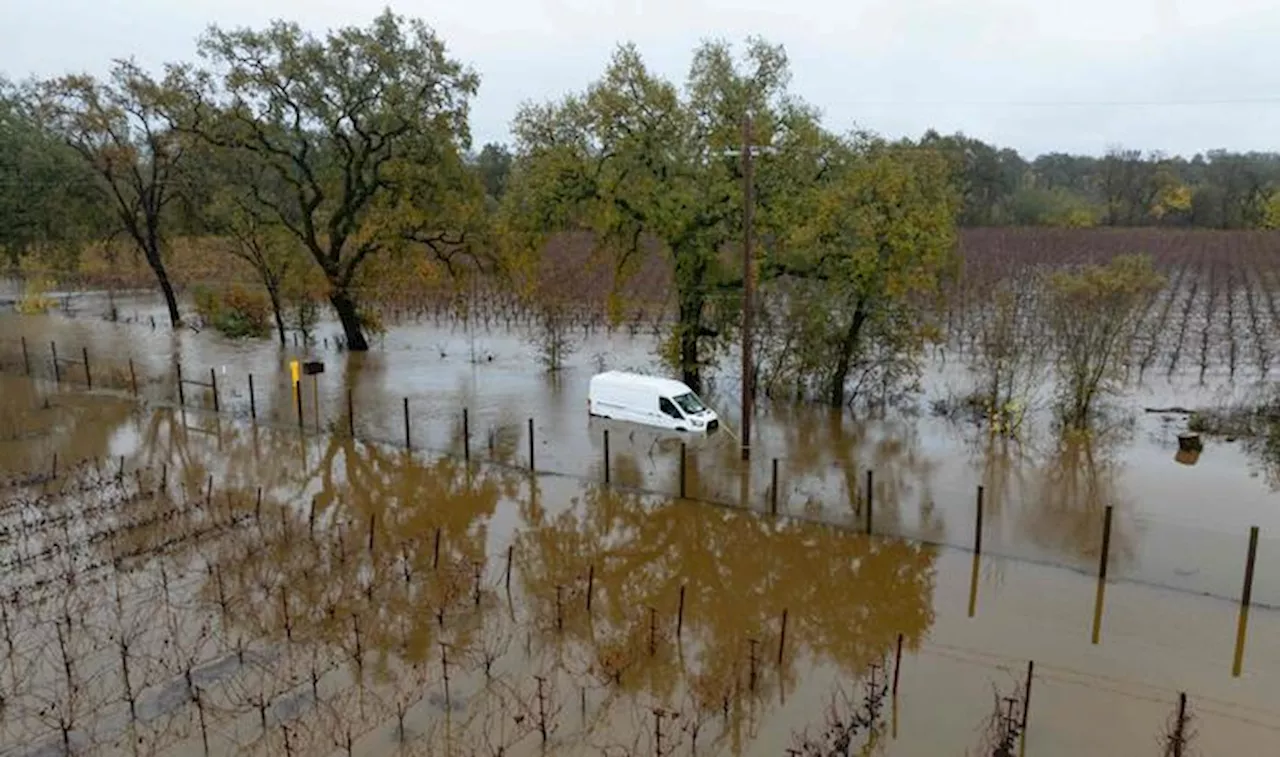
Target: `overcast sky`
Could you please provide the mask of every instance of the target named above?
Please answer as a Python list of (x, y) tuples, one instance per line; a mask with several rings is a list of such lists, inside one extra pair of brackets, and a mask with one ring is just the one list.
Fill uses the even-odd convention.
[[(476, 143), (505, 139), (511, 115), (520, 100), (552, 98), (583, 87), (600, 74), (616, 42), (635, 41), (654, 70), (682, 82), (694, 45), (713, 35), (736, 42), (753, 33), (785, 45), (792, 62), (794, 91), (823, 110), (827, 126), (842, 131), (856, 124), (892, 136), (919, 136), (926, 128), (963, 132), (1033, 155), (1050, 151), (1101, 153), (1112, 145), (1187, 154), (1214, 148), (1280, 151), (1280, 0), (652, 0), (398, 0), (389, 4), (396, 13), (421, 16), (437, 29), (454, 53), (482, 73), (482, 85), (473, 109), (472, 128)], [(145, 66), (194, 57), (194, 40), (208, 24), (260, 27), (273, 18), (289, 18), (319, 33), (334, 26), (365, 25), (388, 3), (333, 0), (0, 0), (0, 70), (13, 79), (74, 71), (103, 72), (113, 57), (135, 56)]]

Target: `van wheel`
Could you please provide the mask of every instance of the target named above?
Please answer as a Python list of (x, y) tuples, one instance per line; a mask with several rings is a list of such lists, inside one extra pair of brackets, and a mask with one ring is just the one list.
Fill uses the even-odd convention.
[(687, 432), (687, 429), (683, 427), (676, 427), (676, 431), (681, 432)]

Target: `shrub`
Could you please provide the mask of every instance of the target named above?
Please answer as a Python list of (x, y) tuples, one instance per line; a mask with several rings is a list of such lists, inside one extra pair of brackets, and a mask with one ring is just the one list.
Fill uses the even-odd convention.
[(24, 315), (45, 314), (55, 306), (55, 301), (46, 294), (52, 287), (52, 282), (47, 279), (38, 279), (27, 282), (24, 286), (23, 293), (16, 306), (18, 312)]
[(270, 332), (271, 303), (264, 294), (249, 291), (241, 286), (234, 286), (220, 294), (204, 288), (199, 288), (194, 292), (195, 306), (198, 313), (206, 323), (229, 338), (259, 338), (267, 336)]

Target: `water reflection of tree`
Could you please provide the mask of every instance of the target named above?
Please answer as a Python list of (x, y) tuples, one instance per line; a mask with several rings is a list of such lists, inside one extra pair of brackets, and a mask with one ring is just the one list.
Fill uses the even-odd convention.
[(64, 464), (107, 456), (112, 440), (133, 415), (134, 407), (131, 403), (112, 399), (97, 398), (73, 392), (62, 394), (43, 392), (35, 382), (25, 379), (2, 377), (0, 384), (0, 470), (17, 473), (48, 469), (54, 455)]
[(1136, 537), (1134, 521), (1122, 516), (1125, 508), (1117, 482), (1121, 464), (1117, 454), (1126, 437), (1124, 430), (1118, 429), (1088, 433), (1068, 433), (1063, 435), (1041, 466), (1037, 484), (1031, 490), (1018, 519), (1024, 534), (1036, 545), (1083, 567), (1093, 567), (1100, 553), (1105, 509), (1108, 505), (1114, 508), (1110, 549), (1112, 564), (1126, 565), (1135, 558)]
[[(325, 437), (319, 463), (315, 468), (314, 527), (308, 506), (289, 507), (284, 516), (292, 538), (280, 538), (268, 549), (250, 550), (242, 559), (235, 550), (224, 557), (241, 560), (236, 570), (247, 581), (261, 582), (286, 568), (289, 589), (299, 595), (299, 605), (332, 610), (338, 615), (370, 614), (368, 649), (392, 649), (409, 641), (416, 656), (430, 651), (423, 629), (439, 622), (439, 613), (449, 602), (463, 599), (473, 591), (473, 570), (485, 568), (489, 523), (501, 498), (515, 495), (516, 478), (500, 471), (478, 472), (447, 456), (430, 462), (402, 451), (356, 442), (344, 436)], [(390, 590), (434, 573), (451, 572), (453, 577), (437, 581), (435, 590), (460, 596), (431, 596)], [(255, 608), (274, 621), (276, 635), (284, 631), (279, 602), (274, 598)], [(313, 547), (311, 533), (320, 544)]]
[[(543, 632), (591, 646), (634, 627), (647, 639), (647, 608), (655, 608), (671, 634), (682, 585), (686, 592), (683, 655), (635, 653), (619, 684), (628, 694), (668, 701), (677, 694), (682, 678), (693, 686), (720, 681), (742, 681), (753, 646), (757, 656), (761, 702), (768, 687), (793, 685), (797, 657), (829, 663), (855, 675), (890, 652), (900, 632), (911, 648), (919, 644), (933, 619), (934, 547), (891, 540), (871, 540), (830, 527), (771, 521), (732, 510), (691, 503), (658, 502), (601, 487), (587, 486), (577, 507), (536, 523), (520, 535), (517, 548), (523, 556), (522, 582), (527, 595), (545, 599), (582, 585), (582, 576), (594, 574), (592, 624), (542, 625)], [(788, 653), (780, 676), (775, 671), (780, 616), (788, 611)]]
[[(866, 471), (873, 471), (875, 528), (879, 533), (902, 534), (911, 507), (918, 507), (918, 524), (912, 534), (935, 543), (942, 539), (946, 528), (941, 514), (935, 510), (932, 484), (936, 464), (921, 451), (918, 424), (912, 418), (864, 420), (853, 419), (848, 413), (809, 406), (785, 406), (772, 409), (769, 428), (778, 438), (759, 440), (751, 467), (751, 487), (756, 507), (762, 506), (771, 478), (771, 457), (779, 454), (782, 502), (791, 490), (808, 488), (806, 483), (817, 480), (823, 519), (829, 519), (833, 513), (853, 514), (865, 499)], [(725, 438), (721, 444), (713, 445), (691, 465), (690, 476), (697, 476), (698, 491), (708, 490), (718, 493), (718, 501), (737, 502), (743, 468), (736, 442)], [(835, 487), (828, 483), (832, 476), (840, 483)]]

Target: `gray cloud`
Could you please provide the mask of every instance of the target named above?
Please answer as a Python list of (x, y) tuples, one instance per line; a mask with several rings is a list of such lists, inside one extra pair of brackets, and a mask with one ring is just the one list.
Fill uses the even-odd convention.
[[(437, 28), (456, 54), (479, 69), (484, 81), (472, 115), (476, 141), (504, 139), (511, 114), (522, 99), (547, 99), (584, 87), (601, 71), (617, 41), (634, 40), (657, 72), (682, 81), (693, 46), (709, 35), (737, 41), (752, 33), (786, 45), (793, 63), (794, 91), (822, 109), (830, 128), (868, 127), (889, 135), (917, 136), (930, 126), (946, 132), (958, 130), (1032, 154), (1056, 150), (1099, 153), (1113, 144), (1185, 154), (1217, 147), (1242, 150), (1280, 148), (1280, 47), (1280, 5), (1271, 0), (857, 0), (630, 0), (473, 0), (451, 3), (404, 0), (391, 6), (399, 13), (422, 16)], [(367, 22), (382, 7), (330, 0), (193, 0), (180, 4), (165, 0), (56, 0), (42, 5), (12, 2), (0, 7), (0, 70), (15, 78), (74, 70), (103, 71), (111, 57), (134, 55), (147, 66), (194, 56), (194, 40), (207, 24), (259, 26), (276, 17), (294, 19), (315, 30)]]

